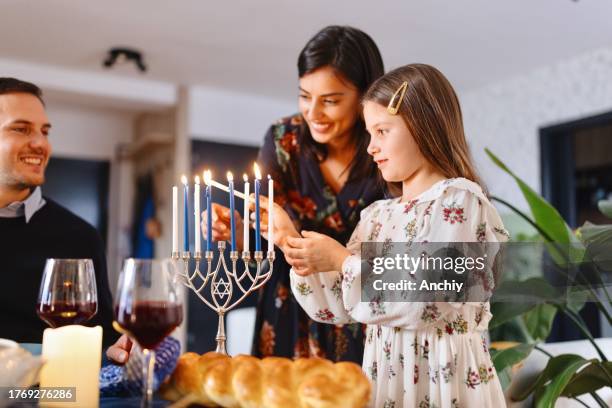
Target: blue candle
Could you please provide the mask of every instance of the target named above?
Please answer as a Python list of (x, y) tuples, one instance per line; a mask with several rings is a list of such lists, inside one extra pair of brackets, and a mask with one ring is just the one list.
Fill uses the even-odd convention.
[(206, 225), (207, 229), (206, 248), (207, 252), (212, 250), (212, 213), (211, 208), (212, 202), (211, 191), (211, 184), (210, 186), (211, 176), (210, 171), (206, 170), (204, 174), (204, 177), (206, 185), (206, 204), (207, 218)]
[(256, 236), (255, 243), (255, 251), (261, 251), (260, 221), (260, 184), (261, 174), (258, 167), (256, 162), (254, 166), (255, 174), (255, 211), (256, 219), (255, 232)]
[(189, 239), (188, 216), (188, 191), (189, 191), (187, 178), (183, 174), (182, 180), (184, 187), (184, 236), (183, 249), (185, 252), (189, 251)]
[(229, 186), (230, 211), (231, 238), (231, 251), (237, 251), (236, 240), (235, 221), (235, 217), (234, 210), (235, 212), (234, 199), (234, 187), (233, 176), (231, 172), (228, 172), (227, 175)]

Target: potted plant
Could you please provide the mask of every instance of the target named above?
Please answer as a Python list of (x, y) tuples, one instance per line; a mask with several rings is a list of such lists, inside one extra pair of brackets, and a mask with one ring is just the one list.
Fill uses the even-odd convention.
[[(585, 405), (580, 396), (589, 393), (599, 406), (607, 407), (606, 403), (594, 392), (600, 388), (612, 386), (612, 364), (598, 345), (579, 313), (587, 301), (593, 302), (610, 325), (612, 321), (608, 307), (612, 302), (602, 280), (602, 270), (612, 270), (612, 225), (595, 225), (587, 223), (577, 230), (572, 231), (556, 209), (518, 177), (497, 157), (490, 150), (484, 149), (492, 161), (516, 181), (531, 210), (531, 215), (526, 214), (510, 203), (494, 196), (490, 199), (507, 207), (531, 225), (537, 232), (537, 238), (546, 249), (551, 259), (561, 271), (566, 270), (568, 265), (589, 265), (591, 271), (588, 280), (579, 272), (577, 285), (562, 293), (542, 277), (532, 277), (524, 280), (514, 279), (503, 281), (496, 291), (495, 296), (521, 298), (520, 302), (496, 302), (492, 300), (493, 317), (489, 326), (493, 334), (512, 333), (513, 342), (495, 342), (491, 345), (493, 362), (505, 390), (510, 384), (514, 367), (526, 358), (535, 349), (548, 355), (549, 359), (546, 365), (525, 388), (509, 396), (513, 401), (521, 401), (533, 394), (535, 407), (553, 407), (558, 398), (562, 396), (575, 399)], [(539, 346), (549, 335), (553, 320), (558, 312), (568, 316), (597, 351), (598, 358), (588, 359), (576, 354), (564, 354), (552, 356)], [(599, 202), (599, 209), (612, 219), (612, 201)]]

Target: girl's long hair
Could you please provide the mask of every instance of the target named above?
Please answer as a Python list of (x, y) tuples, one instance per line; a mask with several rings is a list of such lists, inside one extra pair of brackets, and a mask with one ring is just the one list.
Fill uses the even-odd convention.
[[(394, 100), (394, 106), (399, 105), (398, 115), (402, 117), (425, 159), (447, 178), (463, 177), (477, 183), (485, 190), (472, 162), (465, 136), (461, 110), (457, 95), (446, 77), (434, 67), (424, 64), (410, 64), (391, 71), (374, 82), (362, 98), (363, 102), (371, 101), (387, 107), (392, 97), (404, 82), (407, 82), (407, 88), (402, 101)], [(401, 183), (387, 183), (388, 190), (393, 196), (401, 195)]]

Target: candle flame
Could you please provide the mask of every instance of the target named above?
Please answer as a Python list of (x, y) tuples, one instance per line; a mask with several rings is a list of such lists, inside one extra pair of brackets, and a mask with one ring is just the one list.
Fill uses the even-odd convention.
[(184, 175), (182, 175), (181, 178), (181, 182), (185, 185), (189, 184), (188, 183), (188, 180), (186, 176)]
[(198, 185), (200, 184), (200, 179), (199, 175), (196, 175), (195, 178), (195, 184), (199, 184)]
[(212, 176), (210, 170), (205, 170), (203, 174), (205, 184), (207, 185), (211, 185)]
[(272, 179), (270, 174), (267, 175), (268, 180), (271, 180)]
[(227, 175), (227, 180), (231, 182), (232, 180), (233, 182), (233, 175), (230, 170), (229, 172), (228, 170)]
[(245, 183), (248, 182), (248, 177), (246, 173), (244, 173), (243, 176), (243, 180)]
[(259, 167), (255, 161), (254, 166), (254, 170), (256, 180), (257, 179), (261, 179), (261, 173)]

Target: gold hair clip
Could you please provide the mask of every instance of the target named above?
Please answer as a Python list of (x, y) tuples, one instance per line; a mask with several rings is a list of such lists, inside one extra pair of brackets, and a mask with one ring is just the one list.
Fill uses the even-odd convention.
[[(387, 110), (391, 115), (396, 115), (398, 112), (402, 101), (405, 95), (408, 84), (405, 80), (402, 84), (393, 95), (388, 105)], [(399, 93), (399, 98), (395, 101), (398, 95)]]

